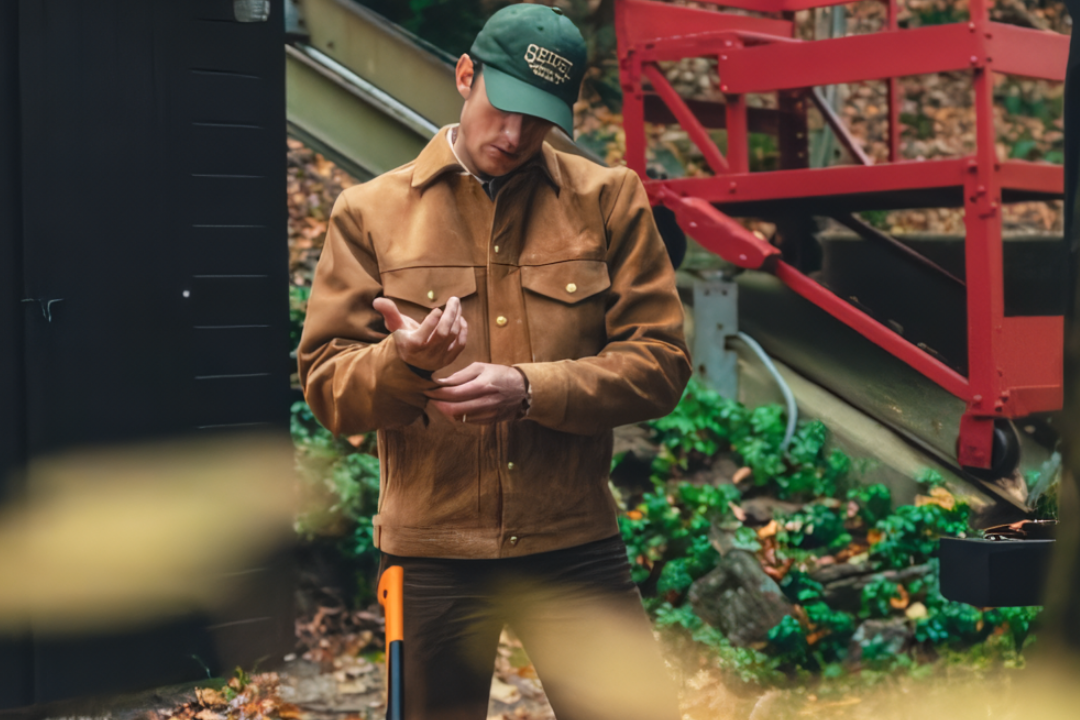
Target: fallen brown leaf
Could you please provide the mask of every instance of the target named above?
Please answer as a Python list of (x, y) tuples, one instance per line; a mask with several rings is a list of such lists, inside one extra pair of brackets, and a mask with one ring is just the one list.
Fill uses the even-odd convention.
[(208, 708), (213, 708), (217, 706), (227, 706), (228, 701), (223, 694), (216, 690), (211, 688), (196, 688), (196, 696), (199, 703)]
[(729, 506), (735, 518), (741, 522), (744, 522), (746, 519), (746, 514), (740, 506), (736, 505), (733, 501), (729, 501)]

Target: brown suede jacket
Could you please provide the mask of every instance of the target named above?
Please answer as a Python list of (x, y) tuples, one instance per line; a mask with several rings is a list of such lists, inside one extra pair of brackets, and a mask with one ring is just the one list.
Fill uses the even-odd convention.
[[(354, 434), (377, 430), (381, 470), (379, 513), (374, 517), (376, 545), (393, 555), (453, 558), (502, 558), (556, 550), (616, 535), (616, 507), (608, 487), (613, 427), (663, 415), (677, 404), (691, 371), (674, 274), (638, 176), (624, 168), (605, 168), (547, 146), (506, 182), (493, 202), (453, 157), (444, 127), (412, 163), (344, 191), (335, 203), (313, 286), (299, 352), (300, 378), (311, 410), (333, 434)], [(519, 367), (528, 379), (532, 400), (526, 419), (484, 426), (454, 422), (427, 406), (424, 391), (435, 385), (414, 373), (401, 359), (372, 300), (382, 295), (393, 298), (403, 312), (418, 321), (453, 296), (461, 298), (469, 333), (466, 348), (453, 364), (435, 373), (437, 379), (478, 361)]]

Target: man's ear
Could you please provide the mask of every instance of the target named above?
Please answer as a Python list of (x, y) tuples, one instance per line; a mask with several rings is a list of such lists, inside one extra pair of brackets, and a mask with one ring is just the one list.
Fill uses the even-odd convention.
[(468, 99), (471, 93), (474, 71), (474, 65), (472, 60), (468, 54), (462, 54), (457, 61), (455, 75), (457, 89), (463, 98)]

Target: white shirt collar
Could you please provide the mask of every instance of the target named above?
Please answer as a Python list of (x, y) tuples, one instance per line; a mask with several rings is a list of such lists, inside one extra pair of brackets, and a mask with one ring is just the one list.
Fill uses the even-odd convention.
[(482, 185), (486, 182), (483, 179), (469, 171), (466, 165), (463, 163), (454, 146), (454, 142), (453, 138), (457, 131), (459, 124), (452, 124), (446, 135), (451, 150), (455, 158), (462, 169), (462, 174), (466, 174), (474, 178)]

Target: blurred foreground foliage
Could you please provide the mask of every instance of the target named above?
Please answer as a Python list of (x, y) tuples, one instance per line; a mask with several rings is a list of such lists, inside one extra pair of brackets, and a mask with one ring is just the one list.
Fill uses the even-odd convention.
[(372, 518), (377, 511), (379, 488), (379, 462), (375, 454), (375, 435), (336, 438), (318, 423), (307, 404), (299, 400), (291, 407), (291, 432), (296, 449), (297, 467), (302, 486), (303, 502), (295, 522), (295, 529), (304, 540), (312, 541), (318, 538), (329, 538), (336, 542), (341, 553), (356, 564), (356, 596), (352, 599), (361, 607), (374, 602), (374, 581), (379, 561), (379, 551), (374, 547)]

